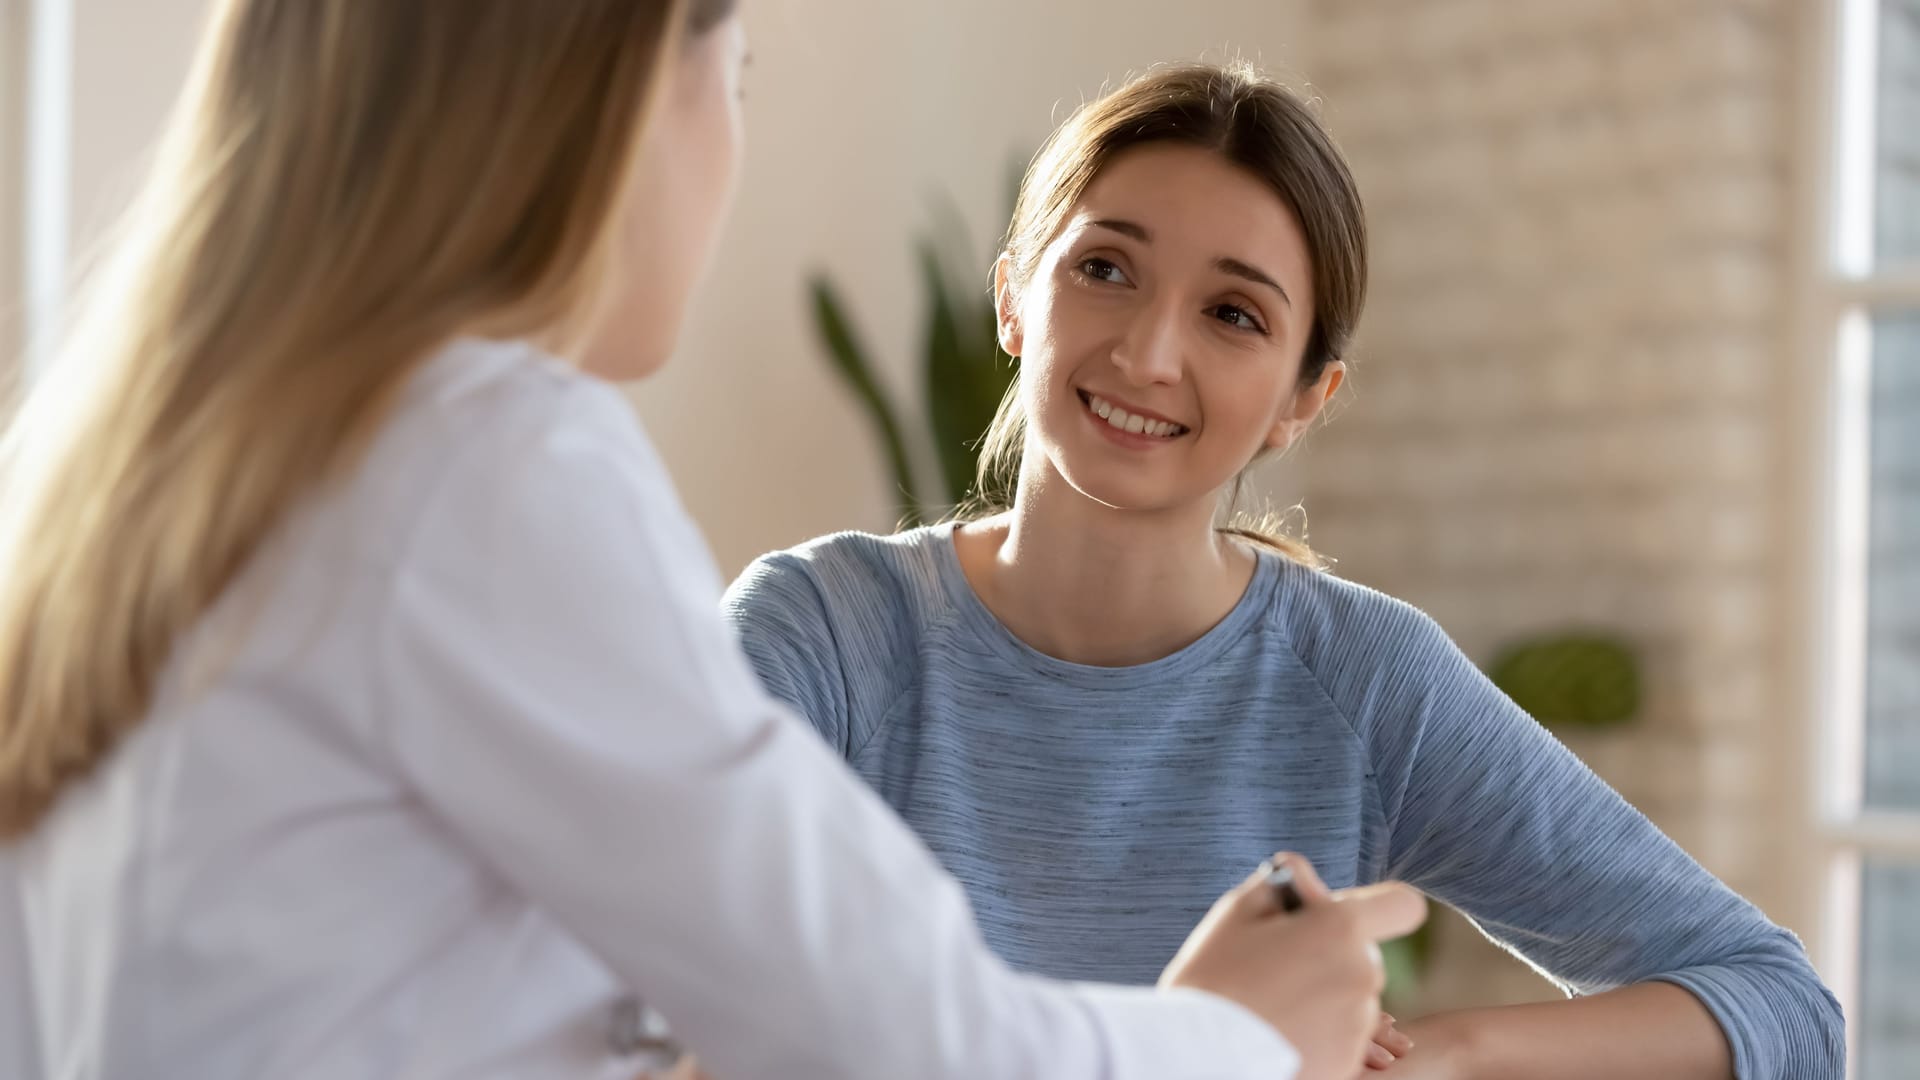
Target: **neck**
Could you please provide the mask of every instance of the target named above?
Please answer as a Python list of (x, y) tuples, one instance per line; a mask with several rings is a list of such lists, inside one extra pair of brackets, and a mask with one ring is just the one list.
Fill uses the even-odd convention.
[(1256, 560), (1248, 549), (1214, 531), (1212, 505), (1204, 503), (1162, 511), (1125, 511), (1098, 504), (1072, 488), (1047, 465), (1023, 470), (1013, 511), (963, 529), (955, 538), (969, 582), (994, 615), (1020, 639), (1042, 652), (1070, 662), (1099, 666), (1126, 666), (1152, 662), (1191, 644), (1223, 619), (1239, 601), (1251, 579)]

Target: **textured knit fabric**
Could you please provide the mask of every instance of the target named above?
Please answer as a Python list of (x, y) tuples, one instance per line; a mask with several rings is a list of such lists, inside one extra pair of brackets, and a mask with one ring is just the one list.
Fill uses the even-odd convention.
[(989, 943), (1015, 966), (1058, 977), (1151, 983), (1214, 898), (1276, 849), (1305, 853), (1333, 888), (1400, 878), (1459, 910), (1570, 993), (1592, 993), (1648, 979), (1680, 984), (1704, 1001), (1729, 1036), (1741, 1080), (1837, 1080), (1844, 1074), (1843, 1018), (1796, 939), (1704, 870), (1487, 680), (1432, 620), (1409, 604), (1266, 554), (1243, 598), (1225, 619), (1192, 645), (1150, 664), (1109, 669), (1065, 663), (1026, 646), (997, 621), (965, 581), (947, 525), (886, 537), (844, 533), (757, 560), (727, 594), (726, 609), (768, 689), (797, 708), (920, 833), (969, 891)]

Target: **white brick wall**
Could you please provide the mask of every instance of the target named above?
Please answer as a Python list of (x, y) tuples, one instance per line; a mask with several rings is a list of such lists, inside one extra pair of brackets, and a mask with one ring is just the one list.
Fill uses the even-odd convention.
[[(1339, 571), (1424, 606), (1479, 660), (1513, 636), (1573, 623), (1620, 629), (1641, 646), (1649, 682), (1646, 714), (1634, 732), (1571, 740), (1582, 755), (1703, 862), (1765, 907), (1799, 909), (1774, 855), (1778, 831), (1795, 808), (1775, 786), (1798, 763), (1774, 660), (1785, 609), (1776, 501), (1782, 449), (1769, 428), (1781, 405), (1788, 324), (1791, 22), (1785, 0), (1320, 0), (1312, 72), (1370, 204), (1376, 275), (1348, 405), (1306, 445), (1301, 464), (1315, 545), (1340, 559)], [(1545, 983), (1452, 924), (1443, 927), (1433, 1001), (1446, 1006), (1547, 996)]]

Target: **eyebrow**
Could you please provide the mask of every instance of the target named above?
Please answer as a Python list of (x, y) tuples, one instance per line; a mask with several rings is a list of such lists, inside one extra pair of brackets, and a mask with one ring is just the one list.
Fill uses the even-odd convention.
[(1238, 260), (1227, 257), (1222, 257), (1215, 260), (1215, 267), (1225, 273), (1271, 288), (1280, 295), (1289, 308), (1293, 307), (1291, 297), (1283, 287), (1270, 276), (1256, 268)]
[[(1292, 307), (1291, 297), (1284, 288), (1272, 277), (1259, 269), (1237, 259), (1223, 256), (1215, 259), (1214, 266), (1220, 271), (1269, 288), (1277, 292), (1288, 306)], [(1142, 243), (1151, 244), (1152, 236), (1148, 229), (1134, 222), (1121, 219), (1098, 219), (1088, 223), (1089, 227), (1096, 227), (1119, 233)]]
[(1145, 227), (1133, 222), (1116, 219), (1100, 219), (1089, 222), (1089, 227), (1097, 227), (1120, 233), (1143, 243), (1152, 243), (1151, 233)]

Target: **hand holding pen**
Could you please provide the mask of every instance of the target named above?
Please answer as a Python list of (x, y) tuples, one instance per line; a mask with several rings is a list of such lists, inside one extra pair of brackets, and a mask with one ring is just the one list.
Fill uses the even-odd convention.
[[(1307, 900), (1302, 890), (1300, 871), (1295, 870), (1296, 864), (1305, 867), (1304, 872), (1311, 880), (1307, 888), (1316, 891), (1316, 899), (1333, 900), (1332, 896), (1303, 859), (1277, 856), (1262, 863), (1261, 872), (1265, 874), (1265, 884), (1280, 911), (1287, 914), (1298, 912), (1306, 906)], [(1413, 1041), (1397, 1029), (1397, 1019), (1382, 1011), (1372, 1037), (1372, 1045), (1368, 1048), (1366, 1063), (1369, 1069), (1384, 1070), (1413, 1049)], [(1378, 956), (1378, 945), (1370, 945), (1374, 956)]]
[[(1367, 1065), (1374, 1033), (1380, 1029), (1380, 995), (1385, 979), (1377, 942), (1408, 934), (1425, 920), (1425, 898), (1405, 884), (1387, 883), (1331, 893), (1304, 857), (1284, 853), (1268, 860), (1213, 907), (1161, 977), (1160, 986), (1203, 989), (1238, 1001), (1276, 1026), (1302, 1057), (1298, 1080), (1348, 1080)], [(1234, 948), (1218, 947), (1231, 939)]]

